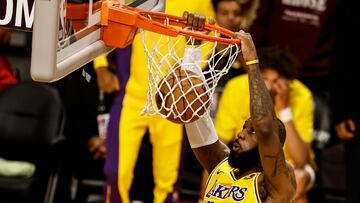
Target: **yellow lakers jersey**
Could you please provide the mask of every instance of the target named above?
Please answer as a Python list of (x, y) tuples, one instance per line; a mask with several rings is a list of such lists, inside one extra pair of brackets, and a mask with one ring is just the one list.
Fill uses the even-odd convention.
[(258, 190), (258, 178), (260, 174), (259, 172), (249, 174), (237, 180), (235, 177), (234, 172), (235, 169), (230, 166), (227, 158), (218, 164), (218, 165), (212, 172), (209, 177), (204, 197), (204, 203), (215, 203), (219, 202), (224, 203), (231, 203), (235, 202), (248, 203), (261, 203), (261, 202)]

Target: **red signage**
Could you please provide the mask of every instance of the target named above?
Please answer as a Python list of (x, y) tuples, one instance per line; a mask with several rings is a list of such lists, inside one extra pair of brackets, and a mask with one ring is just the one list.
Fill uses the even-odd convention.
[(31, 31), (32, 29), (33, 24), (34, 20), (34, 0), (1, 0), (0, 9), (0, 27), (7, 27), (13, 29), (28, 31)]

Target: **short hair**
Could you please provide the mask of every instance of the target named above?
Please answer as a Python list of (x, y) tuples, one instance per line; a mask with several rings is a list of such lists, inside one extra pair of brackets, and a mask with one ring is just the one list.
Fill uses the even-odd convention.
[(300, 64), (288, 49), (284, 48), (281, 48), (277, 46), (271, 46), (273, 47), (268, 47), (260, 48), (257, 50), (258, 56), (260, 62), (259, 65), (261, 70), (266, 69), (271, 69), (275, 70), (282, 76), (286, 78), (291, 80), (299, 77), (298, 68), (299, 70)]
[(233, 1), (237, 2), (239, 6), (241, 6), (240, 2), (237, 0), (212, 0), (212, 4), (214, 8), (214, 9), (216, 12), (218, 8), (217, 8), (219, 3), (222, 2), (228, 2)]

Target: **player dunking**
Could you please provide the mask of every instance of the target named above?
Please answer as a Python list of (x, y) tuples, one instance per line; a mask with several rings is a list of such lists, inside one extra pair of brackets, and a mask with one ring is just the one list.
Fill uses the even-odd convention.
[[(293, 202), (296, 190), (296, 185), (293, 168), (286, 163), (282, 147), (285, 141), (286, 134), (284, 124), (276, 117), (272, 100), (263, 80), (259, 69), (256, 49), (250, 34), (240, 31), (233, 36), (241, 40), (241, 47), (242, 51), (239, 56), (247, 63), (244, 66), (248, 73), (250, 92), (250, 106), (251, 118), (246, 121), (241, 132), (236, 137), (232, 144), (232, 149), (229, 149), (224, 143), (219, 140), (214, 128), (212, 121), (209, 117), (202, 118), (190, 124), (185, 124), (188, 138), (193, 151), (197, 158), (205, 169), (211, 173), (208, 180), (203, 202), (231, 202), (238, 201), (247, 202), (286, 203)], [(188, 25), (196, 27), (202, 19), (196, 14), (195, 17), (187, 18)]]

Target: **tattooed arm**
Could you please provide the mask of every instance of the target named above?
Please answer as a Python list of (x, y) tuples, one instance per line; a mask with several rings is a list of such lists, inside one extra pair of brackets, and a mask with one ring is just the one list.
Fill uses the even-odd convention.
[[(263, 171), (265, 188), (271, 197), (277, 199), (276, 202), (290, 202), (293, 200), (296, 189), (296, 185), (293, 170), (287, 166), (279, 137), (279, 122), (275, 115), (273, 103), (270, 95), (261, 76), (258, 64), (257, 62), (246, 67), (249, 79), (250, 95), (250, 105), (251, 119), (256, 135)], [(234, 36), (241, 40), (242, 52), (243, 61), (251, 61), (257, 59), (256, 49), (251, 38), (250, 34), (241, 31)]]
[[(221, 141), (219, 139), (212, 121), (209, 115), (206, 116), (195, 121), (191, 123), (184, 125), (186, 130), (188, 139), (191, 147), (195, 155), (201, 164), (209, 173), (223, 160), (229, 155), (230, 151), (228, 147)], [(186, 21), (186, 25), (190, 27), (195, 30), (203, 30), (203, 26), (205, 25), (206, 17), (200, 14), (194, 14), (186, 11), (183, 13), (183, 17)], [(201, 64), (196, 60), (201, 60), (201, 53), (196, 53), (201, 49), (196, 49), (187, 53), (190, 54), (184, 54), (184, 61), (191, 61), (191, 63), (196, 63)], [(213, 19), (209, 18), (209, 24), (214, 24)], [(207, 31), (198, 31), (203, 34), (207, 34)], [(195, 45), (202, 42), (195, 40)]]

